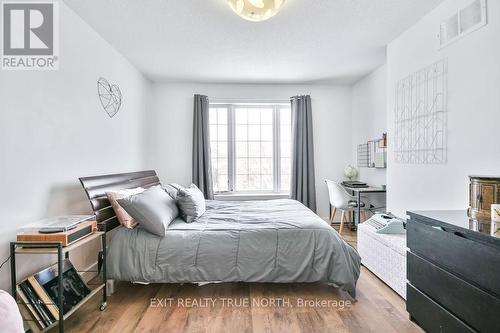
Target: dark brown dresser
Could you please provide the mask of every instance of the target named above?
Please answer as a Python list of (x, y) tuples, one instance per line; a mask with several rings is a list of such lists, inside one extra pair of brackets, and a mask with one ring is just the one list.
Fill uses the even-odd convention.
[(407, 224), (407, 245), (409, 249), (407, 256), (407, 309), (411, 319), (428, 332), (500, 332), (500, 237), (490, 235), (490, 224), (470, 220), (466, 211), (425, 211), (421, 212), (407, 212), (410, 217)]

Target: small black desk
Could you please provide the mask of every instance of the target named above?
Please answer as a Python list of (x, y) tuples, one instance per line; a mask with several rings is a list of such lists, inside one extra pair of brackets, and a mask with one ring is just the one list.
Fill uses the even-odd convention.
[(362, 194), (373, 193), (386, 193), (386, 189), (381, 187), (374, 187), (370, 186), (366, 187), (350, 187), (344, 186), (345, 189), (349, 192), (356, 196), (357, 200), (357, 205), (355, 217), (355, 224), (356, 228), (357, 226), (360, 222), (360, 218), (361, 208), (359, 203), (361, 202), (361, 196)]

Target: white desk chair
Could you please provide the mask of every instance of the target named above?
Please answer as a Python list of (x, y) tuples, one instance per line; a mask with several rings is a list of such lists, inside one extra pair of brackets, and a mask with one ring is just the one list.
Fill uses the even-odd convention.
[[(331, 225), (338, 209), (342, 211), (340, 223), (339, 234), (342, 234), (344, 224), (346, 217), (345, 218), (346, 211), (351, 217), (357, 208), (357, 198), (354, 196), (349, 194), (344, 187), (340, 184), (336, 182), (329, 180), (324, 180), (327, 185), (329, 194), (329, 201), (333, 208), (329, 221), (330, 226)], [(365, 208), (365, 203), (362, 201), (360, 202), (362, 214), (366, 214), (369, 208)]]

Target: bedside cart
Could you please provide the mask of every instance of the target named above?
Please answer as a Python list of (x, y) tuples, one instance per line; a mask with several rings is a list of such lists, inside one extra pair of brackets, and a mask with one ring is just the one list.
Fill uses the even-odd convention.
[[(64, 333), (64, 320), (76, 312), (79, 308), (100, 291), (102, 291), (102, 301), (100, 307), (101, 312), (107, 308), (106, 273), (106, 233), (98, 231), (89, 236), (78, 241), (64, 248), (61, 242), (47, 242), (25, 241), (10, 242), (11, 270), (11, 280), (12, 296), (17, 300), (16, 284), (17, 286), (16, 255), (21, 254), (29, 255), (46, 254), (57, 254), (58, 276), (58, 293), (62, 294), (63, 275), (59, 273), (62, 271), (62, 263), (64, 258), (69, 259), (69, 253), (73, 250), (96, 239), (101, 238), (102, 250), (102, 278), (101, 283), (88, 285), (92, 292), (83, 299), (69, 311), (63, 315), (63, 300), (61, 296), (57, 305), (59, 311), (59, 318), (52, 324), (41, 331), (46, 332), (58, 325), (60, 333)], [(96, 271), (77, 271), (80, 273), (91, 272), (100, 272)], [(99, 280), (99, 275), (96, 279)], [(22, 302), (20, 299), (18, 302)]]

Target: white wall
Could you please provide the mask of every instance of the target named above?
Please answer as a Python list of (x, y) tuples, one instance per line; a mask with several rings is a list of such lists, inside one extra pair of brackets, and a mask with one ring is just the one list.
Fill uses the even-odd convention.
[[(8, 256), (8, 241), (14, 240), (19, 227), (40, 218), (59, 214), (90, 213), (90, 207), (78, 180), (80, 176), (142, 169), (143, 119), (150, 84), (131, 64), (96, 33), (61, 1), (60, 8), (60, 69), (56, 71), (0, 71), (0, 210), (1, 216), (0, 257), (1, 261)], [(113, 119), (109, 118), (101, 106), (96, 93), (96, 81), (101, 76), (120, 86), (123, 96), (123, 103), (120, 111)], [(36, 269), (48, 263), (33, 257), (27, 258), (17, 264), (22, 274), (32, 273)], [(4, 289), (10, 286), (8, 263), (0, 272), (0, 288)], [(90, 260), (97, 260), (93, 253)]]
[(342, 179), (344, 166), (351, 163), (351, 142), (350, 87), (321, 85), (241, 85), (164, 83), (166, 84), (154, 84), (151, 106), (148, 110), (147, 125), (146, 160), (147, 166), (156, 170), (163, 182), (177, 182), (183, 184), (191, 183), (191, 170), (193, 94), (198, 93), (207, 95), (212, 98), (227, 98), (288, 100), (291, 95), (311, 93), (313, 112), (317, 200), (319, 215), (326, 219), (329, 213), (328, 197), (324, 179)]
[[(157, 170), (163, 182), (176, 182), (187, 184), (191, 181), (192, 115), (193, 93), (207, 94), (210, 98), (284, 100), (295, 94), (312, 94), (313, 108), (317, 198), (320, 217), (328, 218), (328, 199), (324, 178), (342, 180), (345, 165), (356, 162), (355, 150), (358, 143), (378, 136), (388, 128), (390, 148), (393, 137), (394, 88), (397, 80), (446, 56), (449, 61), (449, 138), (448, 164), (440, 166), (410, 165), (395, 164), (389, 148), (387, 177), (389, 209), (399, 215), (410, 209), (465, 209), (468, 203), (467, 194), (468, 174), (498, 174), (500, 151), (495, 135), (498, 131), (500, 100), (500, 1), (489, 1), (489, 25), (441, 50), (436, 37), (440, 21), (448, 16), (455, 6), (468, 0), (448, 0), (389, 45), (387, 65), (380, 68), (351, 87), (327, 85), (232, 85), (196, 83), (175, 83), (151, 84), (125, 59), (65, 5), (61, 3), (60, 70), (52, 72), (32, 71), (0, 71), (0, 210), (1, 216), (0, 259), (7, 258), (8, 242), (14, 239), (19, 227), (39, 218), (60, 214), (89, 212), (90, 208), (77, 180), (79, 176), (152, 168)], [(96, 95), (96, 79), (101, 76), (120, 85), (124, 98), (122, 110), (110, 120), (100, 105)], [(385, 183), (383, 170), (362, 170), (361, 178), (376, 184)], [(25, 260), (18, 263), (22, 275), (31, 273), (50, 261), (29, 263)], [(0, 270), (0, 288), (8, 288), (9, 266)]]
[(447, 0), (426, 16), (418, 23), (395, 40), (389, 44), (387, 64), (388, 72), (388, 112), (389, 146), (393, 139), (394, 127), (393, 123), (394, 97), (395, 86), (398, 80), (443, 58), (448, 58), (448, 163), (444, 165), (418, 165), (396, 164), (392, 153), (389, 150), (388, 185), (388, 208), (397, 214), (403, 216), (407, 210), (436, 209), (466, 209), (468, 205), (468, 174), (490, 174), (499, 175), (500, 155), (500, 147), (497, 136), (499, 132), (500, 114), (500, 1), (488, 1), (489, 11), (489, 24), (439, 51), (437, 37), (440, 22), (448, 17), (459, 8), (471, 1), (464, 0)]
[[(383, 133), (387, 131), (387, 114), (386, 91), (387, 69), (386, 65), (383, 65), (367, 76), (363, 78), (353, 85), (352, 90), (352, 101), (351, 105), (352, 115), (352, 153), (353, 165), (356, 166), (357, 162), (357, 145), (368, 141), (381, 138)], [(359, 174), (359, 179), (375, 186), (386, 185), (386, 169), (364, 168), (358, 168)]]

